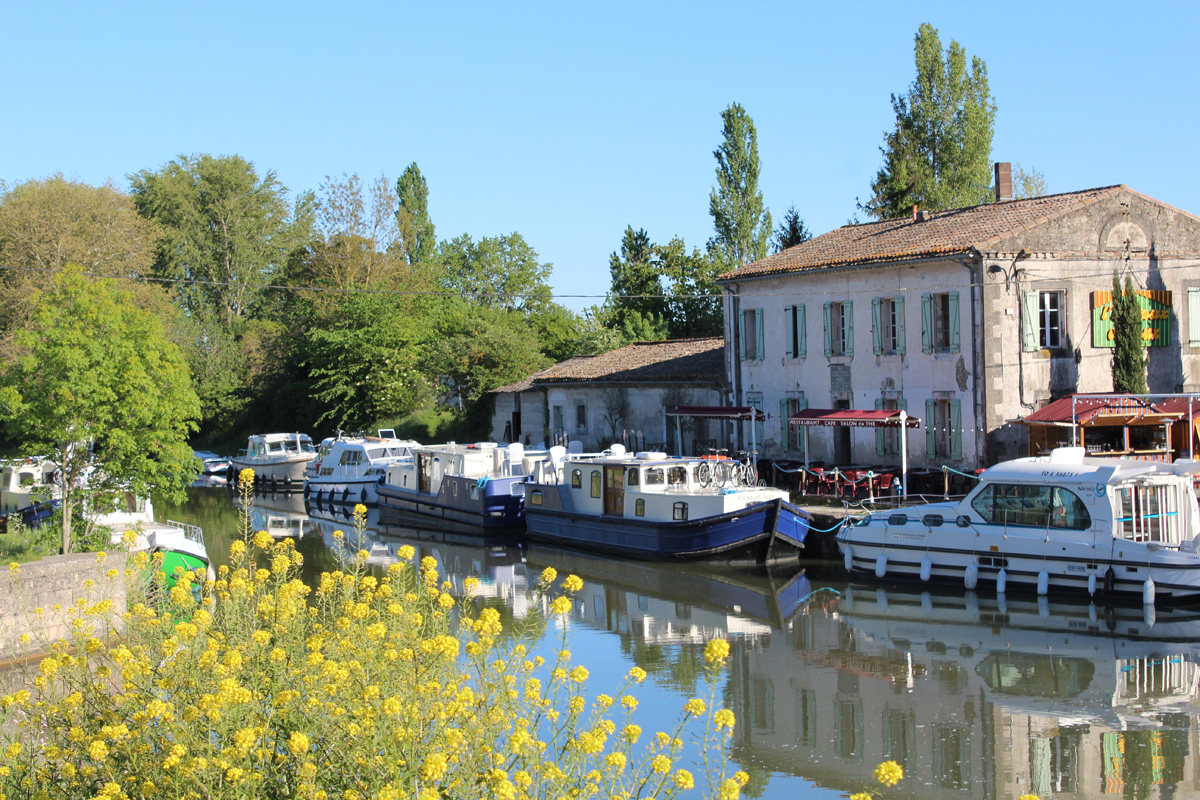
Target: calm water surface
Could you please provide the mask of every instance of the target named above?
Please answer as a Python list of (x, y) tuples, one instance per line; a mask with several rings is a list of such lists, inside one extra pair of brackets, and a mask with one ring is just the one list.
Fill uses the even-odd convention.
[[(685, 700), (704, 691), (702, 645), (715, 635), (729, 638), (733, 650), (719, 693), (739, 720), (730, 760), (753, 776), (744, 794), (765, 798), (834, 798), (870, 785), (873, 767), (890, 757), (904, 766), (906, 778), (887, 798), (1009, 798), (1031, 791), (1044, 798), (1200, 798), (1200, 747), (1197, 690), (1200, 673), (1200, 612), (1145, 614), (1140, 607), (1112, 608), (965, 595), (938, 595), (847, 583), (828, 565), (829, 579), (812, 571), (751, 574), (629, 562), (540, 547), (489, 546), (450, 534), (380, 525), (372, 514), (365, 547), (379, 567), (394, 561), (397, 548), (406, 543), (437, 559), (456, 587), (469, 575), (481, 580), (479, 591), (521, 617), (539, 602), (531, 589), (545, 565), (577, 574), (586, 582), (568, 626), (574, 662), (588, 666), (590, 694), (613, 691), (629, 668), (639, 664), (649, 672), (636, 718), (648, 732), (667, 727)], [(308, 581), (340, 565), (330, 546), (334, 529), (352, 530), (345, 517), (308, 516), (300, 494), (255, 497), (253, 527), (296, 539)], [(201, 525), (215, 563), (225, 563), (240, 520), (232, 496), (225, 488), (193, 489), (183, 507), (160, 506), (159, 515)]]

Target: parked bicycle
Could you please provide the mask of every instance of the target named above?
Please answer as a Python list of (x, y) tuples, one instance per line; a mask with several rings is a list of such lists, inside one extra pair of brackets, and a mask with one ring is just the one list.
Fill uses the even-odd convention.
[(752, 453), (739, 450), (737, 460), (729, 458), (727, 449), (709, 448), (709, 452), (705, 459), (697, 468), (696, 477), (700, 485), (706, 488), (714, 483), (719, 487), (723, 488), (728, 485), (739, 486), (755, 486), (760, 484)]

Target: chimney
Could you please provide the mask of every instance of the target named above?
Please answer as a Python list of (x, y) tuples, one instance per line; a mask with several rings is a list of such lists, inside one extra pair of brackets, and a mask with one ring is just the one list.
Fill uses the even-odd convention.
[(912, 221), (914, 222), (918, 221), (918, 205), (914, 204), (912, 208)]
[(1013, 195), (1012, 184), (1012, 167), (1011, 162), (996, 162), (994, 167), (995, 173), (995, 180), (996, 202), (1004, 202), (1012, 200)]

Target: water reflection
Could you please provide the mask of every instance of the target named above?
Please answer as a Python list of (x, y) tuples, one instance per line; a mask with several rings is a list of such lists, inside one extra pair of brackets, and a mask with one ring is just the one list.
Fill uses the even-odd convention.
[[(372, 513), (360, 539), (347, 513), (302, 516), (291, 501), (263, 504), (255, 498), (267, 528), (294, 530), (306, 559), (306, 580), (339, 565), (334, 531), (343, 530), (350, 550), (366, 549), (372, 566), (392, 564), (403, 544), (435, 557), (456, 590), (469, 575), (479, 580), (484, 602), (503, 606), (506, 619), (521, 619), (541, 609), (533, 587), (545, 565), (577, 574), (586, 581), (570, 621), (576, 660), (592, 669), (596, 692), (607, 690), (634, 663), (650, 671), (642, 708), (643, 719), (671, 718), (700, 684), (703, 642), (714, 636), (729, 637), (733, 648), (722, 697), (739, 719), (731, 758), (753, 776), (746, 794), (768, 798), (841, 796), (870, 784), (873, 767), (890, 758), (904, 765), (906, 778), (888, 797), (955, 798), (1012, 798), (1029, 791), (1047, 797), (1200, 797), (1197, 689), (1200, 669), (1200, 613), (1159, 611), (1149, 619), (1141, 609), (1056, 604), (1045, 601), (904, 592), (818, 579), (812, 571), (755, 574), (630, 562), (532, 545), (517, 547), (447, 532), (385, 525)], [(237, 530), (232, 495), (222, 495), (228, 514), (227, 531)], [(211, 501), (203, 498), (193, 508), (211, 516)], [(190, 505), (171, 514), (186, 521)]]

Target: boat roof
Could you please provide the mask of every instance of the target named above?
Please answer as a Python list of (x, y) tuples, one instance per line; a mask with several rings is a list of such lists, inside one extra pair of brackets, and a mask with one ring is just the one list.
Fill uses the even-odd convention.
[(267, 433), (265, 434), (253, 434), (248, 438), (252, 441), (274, 442), (277, 441), (294, 441), (298, 439), (302, 441), (311, 441), (311, 437), (307, 434), (303, 433)]
[(1200, 462), (1180, 460), (1172, 464), (1128, 459), (1087, 457), (1083, 448), (1057, 448), (1048, 455), (1016, 459), (998, 464), (988, 469), (980, 476), (981, 482), (1088, 483), (1117, 483), (1143, 476), (1181, 476), (1200, 472)]

